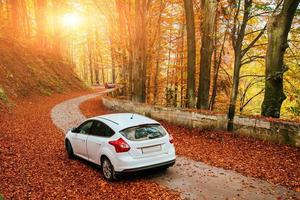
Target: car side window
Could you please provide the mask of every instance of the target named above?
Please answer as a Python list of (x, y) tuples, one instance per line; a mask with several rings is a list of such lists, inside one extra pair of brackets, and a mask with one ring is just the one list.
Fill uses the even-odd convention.
[(103, 136), (101, 137), (105, 136), (106, 129), (104, 124), (98, 121), (95, 121), (93, 124), (93, 126), (91, 130), (90, 135), (99, 136)]
[(89, 134), (93, 123), (93, 121), (90, 121), (86, 122), (79, 126), (81, 127), (78, 128), (78, 132), (82, 134)]
[(94, 123), (90, 134), (93, 135), (103, 137), (111, 137), (114, 133), (114, 131), (106, 125), (103, 123), (99, 121), (95, 121)]
[(110, 137), (114, 135), (115, 132), (110, 128), (111, 127), (106, 126), (106, 137)]

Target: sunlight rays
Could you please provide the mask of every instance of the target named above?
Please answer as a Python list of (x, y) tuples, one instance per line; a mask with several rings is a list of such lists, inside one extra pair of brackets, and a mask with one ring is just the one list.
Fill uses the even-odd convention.
[(73, 12), (75, 13), (65, 13), (67, 14), (63, 15), (62, 20), (62, 24), (65, 26), (75, 28), (81, 25), (83, 20), (83, 17), (77, 13)]

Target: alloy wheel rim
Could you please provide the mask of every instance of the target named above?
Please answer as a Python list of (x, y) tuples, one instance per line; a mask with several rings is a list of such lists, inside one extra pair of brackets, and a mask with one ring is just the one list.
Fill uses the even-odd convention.
[(111, 170), (110, 165), (106, 159), (103, 163), (103, 171), (104, 175), (106, 178), (110, 178), (111, 176)]

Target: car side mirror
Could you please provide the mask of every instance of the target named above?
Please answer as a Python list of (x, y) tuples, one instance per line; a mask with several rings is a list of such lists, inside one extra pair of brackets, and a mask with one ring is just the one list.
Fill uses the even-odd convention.
[(76, 133), (77, 133), (77, 127), (73, 127), (72, 129), (71, 127), (71, 132)]

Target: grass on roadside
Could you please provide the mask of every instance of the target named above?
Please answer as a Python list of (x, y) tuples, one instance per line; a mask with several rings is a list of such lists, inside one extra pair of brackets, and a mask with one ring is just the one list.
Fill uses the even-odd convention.
[[(0, 101), (5, 102), (3, 103), (8, 103), (8, 98), (3, 88), (0, 86)], [(0, 199), (1, 200), (1, 197)]]

